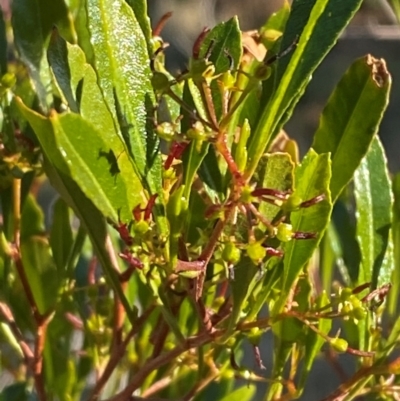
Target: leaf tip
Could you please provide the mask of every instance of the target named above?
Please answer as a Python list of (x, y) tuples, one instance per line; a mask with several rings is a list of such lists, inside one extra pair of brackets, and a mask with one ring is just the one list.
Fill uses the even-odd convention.
[(390, 75), (387, 69), (386, 63), (384, 59), (378, 59), (373, 57), (372, 55), (368, 54), (366, 57), (366, 61), (367, 65), (371, 68), (372, 78), (377, 85), (378, 87), (382, 87), (386, 86), (390, 79)]

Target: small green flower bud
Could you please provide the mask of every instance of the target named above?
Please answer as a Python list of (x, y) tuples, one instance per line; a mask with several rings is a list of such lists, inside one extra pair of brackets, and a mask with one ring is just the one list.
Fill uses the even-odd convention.
[(292, 225), (290, 224), (284, 223), (280, 223), (277, 228), (276, 236), (280, 241), (284, 242), (288, 242), (293, 239), (293, 234)]
[(247, 254), (254, 264), (258, 264), (265, 258), (266, 254), (266, 249), (262, 246), (260, 242), (255, 242), (248, 245), (246, 250)]
[(143, 220), (139, 221), (138, 221), (133, 224), (133, 231), (136, 237), (137, 236), (142, 236), (147, 232), (148, 232), (150, 228), (149, 223)]
[(341, 338), (337, 337), (333, 338), (331, 338), (329, 342), (330, 344), (337, 352), (342, 353), (346, 352), (348, 348), (348, 342), (345, 340)]
[(16, 82), (16, 78), (14, 74), (10, 73), (6, 73), (1, 77), (1, 81), (0, 82), (1, 86), (8, 89), (12, 88), (15, 84)]
[(156, 126), (156, 131), (159, 137), (169, 142), (173, 140), (175, 136), (175, 131), (174, 126), (172, 123), (168, 122), (164, 122)]
[(224, 247), (222, 251), (222, 259), (230, 264), (234, 265), (238, 263), (240, 259), (241, 254), (240, 249), (236, 247), (236, 246), (233, 242), (229, 242), (224, 245)]

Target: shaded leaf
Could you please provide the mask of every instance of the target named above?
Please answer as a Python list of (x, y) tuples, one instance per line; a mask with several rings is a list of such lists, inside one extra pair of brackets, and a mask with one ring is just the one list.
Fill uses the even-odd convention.
[(54, 261), (51, 255), (50, 248), (45, 237), (34, 236), (27, 239), (21, 242), (21, 253), (23, 266), (37, 306), (40, 313), (44, 314), (55, 308), (60, 281)]
[(55, 203), (53, 207), (53, 213), (52, 224), (50, 234), (50, 239), (49, 239), (52, 252), (55, 263), (59, 272), (67, 270), (66, 269), (73, 242), (73, 237), (72, 233), (69, 213), (69, 209), (65, 202), (60, 197)]

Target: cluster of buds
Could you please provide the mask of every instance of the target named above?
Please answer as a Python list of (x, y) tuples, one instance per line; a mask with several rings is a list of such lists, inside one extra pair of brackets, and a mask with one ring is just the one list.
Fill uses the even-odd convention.
[[(122, 274), (129, 276), (136, 268), (143, 269), (143, 262), (137, 257), (134, 254), (132, 249), (135, 243), (135, 238), (142, 238), (150, 229), (150, 221), (153, 209), (157, 196), (158, 195), (152, 195), (149, 200), (145, 208), (141, 208), (139, 204), (133, 209), (132, 213), (134, 221), (127, 223), (120, 222), (117, 224), (112, 224), (114, 228), (118, 231), (121, 240), (126, 247), (123, 251), (119, 253), (119, 256), (129, 264), (129, 269)], [(121, 277), (122, 280), (125, 277)]]

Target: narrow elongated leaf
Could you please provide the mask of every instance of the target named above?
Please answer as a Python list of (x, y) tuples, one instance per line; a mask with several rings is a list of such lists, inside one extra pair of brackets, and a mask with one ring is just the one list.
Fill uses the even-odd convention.
[(75, 97), (72, 91), (71, 82), (71, 74), (68, 62), (68, 52), (67, 43), (59, 34), (58, 30), (55, 27), (52, 32), (48, 49), (47, 54), (48, 61), (51, 69), (62, 92), (63, 93), (72, 112), (78, 113), (79, 111), (78, 106), (75, 100)]
[(141, 178), (142, 184), (152, 194), (159, 194), (156, 207), (154, 211), (160, 232), (165, 234), (168, 230), (161, 205), (164, 201), (161, 179), (162, 175), (162, 167), (158, 139), (152, 129), (150, 116), (153, 111), (153, 94), (150, 80), (151, 75), (149, 58), (144, 35), (131, 7), (124, 0), (86, 0), (86, 7), (88, 19), (88, 25), (91, 37), (99, 83), (101, 87), (107, 104), (112, 113), (117, 126), (119, 125), (130, 155), (133, 159), (138, 174)]
[(332, 158), (332, 171), (331, 190), (333, 202), (335, 201), (344, 187), (350, 180), (355, 170), (366, 153), (374, 136), (377, 131), (388, 102), (391, 80), (384, 61), (376, 59), (369, 55), (356, 61), (349, 69), (338, 84), (322, 114), (319, 127), (314, 137), (313, 148), (319, 153), (331, 152)]
[(313, 72), (336, 41), (339, 35), (361, 4), (361, 0), (296, 0), (292, 6), (292, 11), (288, 21), (283, 40), (281, 50), (286, 49), (295, 39), (301, 33), (296, 50), (290, 59), (285, 57), (279, 65), (280, 72), (277, 76), (277, 88), (268, 105), (263, 105), (263, 112), (260, 118), (255, 132), (251, 138), (249, 148), (249, 162), (246, 174), (250, 177), (254, 172), (260, 159), (270, 141), (290, 115), (292, 111), (308, 83)]
[(37, 306), (40, 313), (44, 314), (55, 308), (60, 281), (55, 263), (51, 255), (50, 248), (46, 238), (37, 236), (28, 239), (21, 242), (21, 251), (23, 266)]
[(50, 233), (50, 244), (54, 260), (56, 264), (58, 271), (65, 271), (68, 259), (71, 252), (73, 241), (68, 205), (60, 198), (54, 203), (52, 225)]
[(400, 175), (399, 173), (394, 176), (393, 181), (392, 189), (394, 197), (393, 210), (393, 216), (392, 229), (394, 249), (394, 269), (392, 278), (392, 282), (393, 286), (390, 292), (390, 296), (389, 311), (394, 315), (398, 307), (398, 298), (400, 291)]
[(356, 171), (354, 177), (354, 192), (357, 209), (356, 213), (357, 221), (357, 239), (360, 246), (362, 267), (359, 272), (358, 283), (360, 284), (372, 281), (372, 287), (374, 288), (378, 285), (389, 282), (392, 269), (393, 269), (393, 260), (388, 260), (383, 264), (386, 252), (393, 247), (390, 232), (392, 221), (392, 209), (393, 199), (391, 189), (391, 183), (388, 175), (387, 162), (384, 152), (383, 147), (378, 138), (375, 138), (369, 151)]
[(45, 86), (48, 82), (42, 82), (41, 70), (45, 39), (40, 22), (40, 10), (37, 2), (28, 0), (17, 0), (12, 2), (12, 21), (15, 45), (19, 53), (20, 58), (28, 68), (41, 106), (44, 111), (47, 111), (47, 93)]
[(324, 154), (318, 155), (311, 149), (304, 158), (301, 165), (295, 170), (295, 195), (305, 200), (324, 194), (326, 198), (315, 205), (292, 212), (290, 219), (294, 232), (310, 232), (316, 235), (316, 239), (298, 240), (294, 240), (290, 241), (284, 245), (284, 271), (282, 291), (280, 297), (274, 307), (274, 312), (279, 312), (284, 306), (291, 287), (302, 270), (311, 257), (319, 242), (329, 222), (332, 206), (329, 189), (329, 185), (331, 174), (331, 166), (329, 154)]
[(153, 51), (151, 42), (152, 36), (152, 32), (147, 10), (147, 0), (126, 0), (127, 4), (133, 9), (136, 18), (146, 39), (147, 44), (149, 52), (149, 57), (152, 57)]

